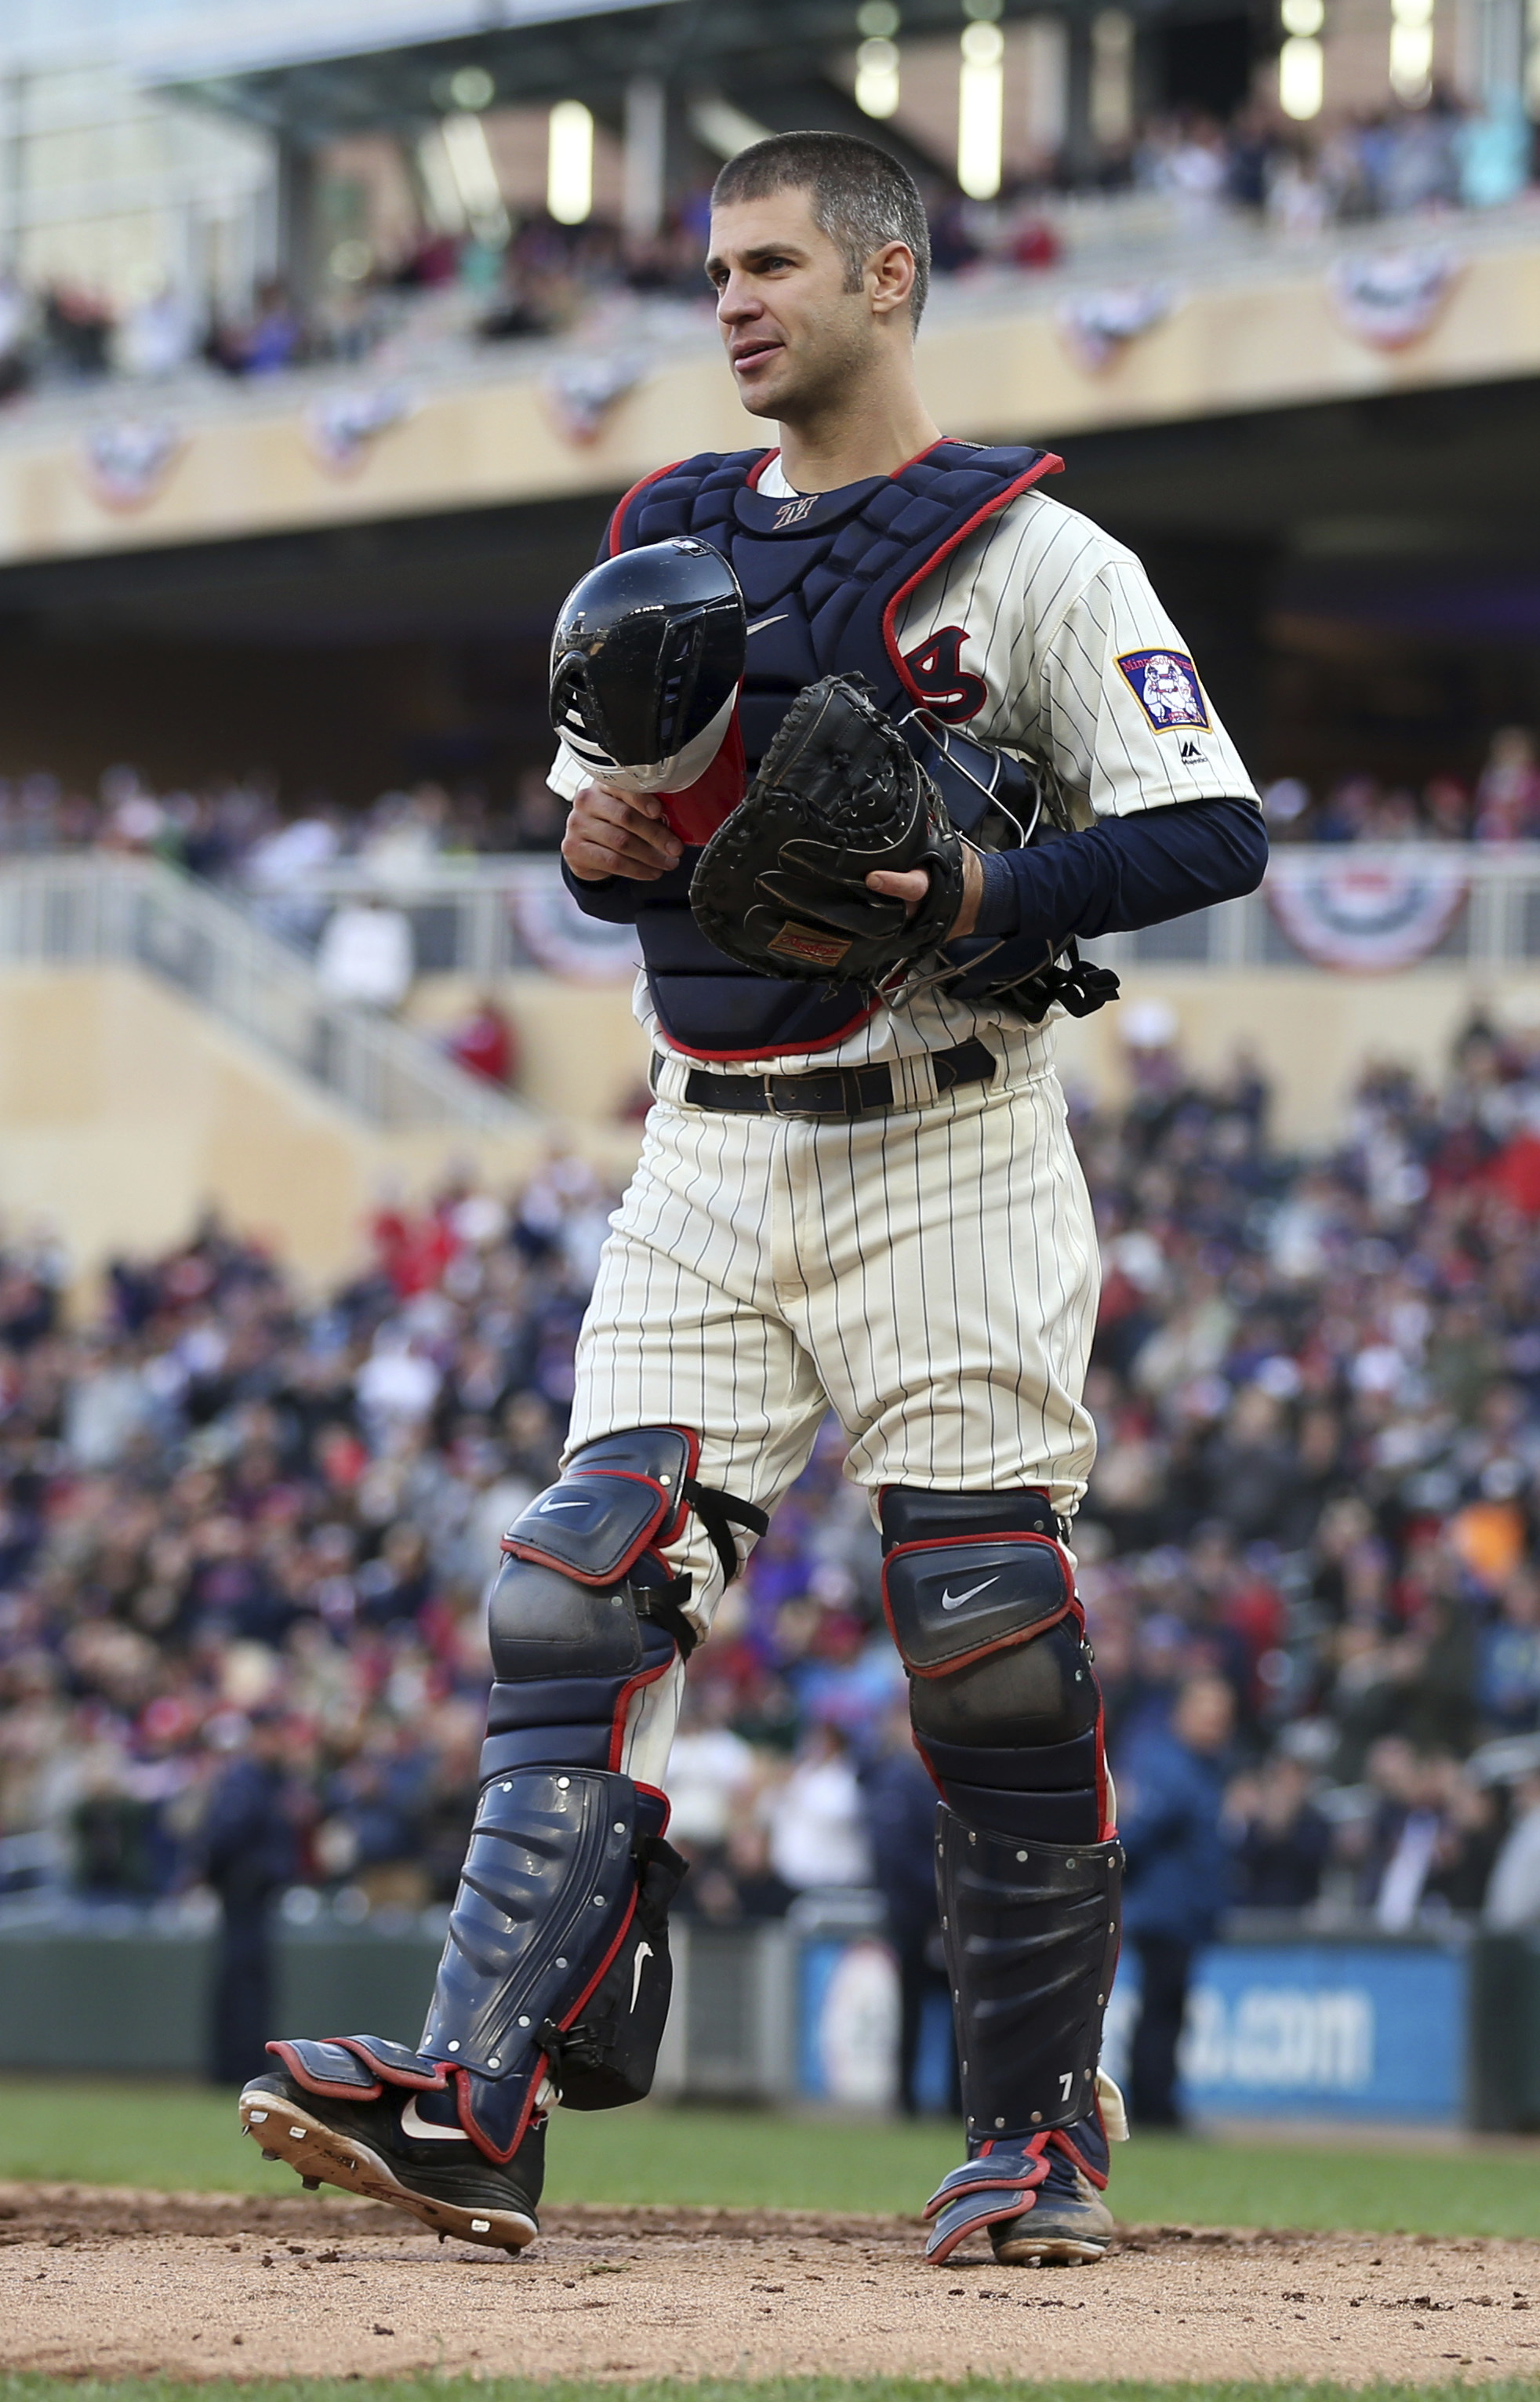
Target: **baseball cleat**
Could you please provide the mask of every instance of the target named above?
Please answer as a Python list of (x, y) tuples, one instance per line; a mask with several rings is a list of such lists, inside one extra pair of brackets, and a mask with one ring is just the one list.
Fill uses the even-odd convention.
[(285, 2068), (276, 2067), (250, 2080), (238, 2099), (242, 2131), (257, 2141), (265, 2158), (283, 2160), (296, 2169), (309, 2190), (322, 2181), (408, 2212), (436, 2234), (518, 2253), (539, 2231), (536, 2204), (543, 2164), (543, 2126), (531, 2127), (513, 2162), (496, 2164), (467, 2138), (419, 2118), (416, 2095), (389, 2090), (379, 2099), (354, 2101), (306, 2092)]
[(996, 2260), (1004, 2265), (1082, 2265), (1103, 2258), (1117, 2227), (1103, 2197), (1080, 2167), (1062, 2153), (1052, 2151), (1048, 2175), (1035, 2194), (1032, 2208), (1018, 2216), (989, 2224), (989, 2237)]
[(1079, 2265), (1102, 2258), (1117, 2230), (1101, 2191), (1107, 2182), (1107, 2133), (1100, 2106), (1093, 2117), (1027, 2138), (986, 2141), (944, 2179), (923, 2214), (930, 2225), (925, 2257), (941, 2266), (961, 2243), (987, 2231), (995, 2258), (1003, 2265)]

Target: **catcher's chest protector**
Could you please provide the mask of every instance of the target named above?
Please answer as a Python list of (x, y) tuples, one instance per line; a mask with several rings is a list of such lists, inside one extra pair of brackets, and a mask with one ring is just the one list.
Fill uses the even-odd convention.
[[(751, 775), (798, 691), (835, 671), (865, 677), (880, 709), (896, 717), (921, 701), (938, 717), (960, 725), (983, 704), (983, 683), (959, 672), (960, 628), (902, 658), (895, 625), (905, 600), (969, 535), (1060, 463), (1052, 455), (1023, 447), (978, 448), (944, 440), (898, 472), (823, 494), (786, 498), (762, 494), (755, 486), (772, 453), (702, 454), (664, 471), (626, 496), (611, 523), (611, 552), (693, 533), (728, 557), (744, 592), (750, 639), (738, 721)], [(694, 1056), (728, 1060), (832, 1046), (872, 1013), (873, 1001), (856, 987), (827, 987), (763, 976), (735, 964), (708, 941), (690, 914), (687, 887), (708, 826), (680, 824), (688, 845), (679, 867), (645, 889), (636, 916), (654, 1005), (669, 1039)]]

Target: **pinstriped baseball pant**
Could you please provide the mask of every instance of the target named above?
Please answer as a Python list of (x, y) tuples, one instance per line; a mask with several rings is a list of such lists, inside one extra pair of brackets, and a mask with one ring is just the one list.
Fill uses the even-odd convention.
[[(638, 1170), (612, 1223), (580, 1341), (569, 1449), (612, 1431), (670, 1423), (700, 1432), (699, 1479), (771, 1511), (805, 1464), (825, 1410), (832, 1407), (849, 1440), (847, 1472), (873, 1491), (892, 1483), (949, 1491), (1044, 1487), (1066, 1515), (1081, 1498), (1095, 1449), (1093, 1425), (1080, 1398), (1098, 1297), (1099, 1272), (1089, 1195), (1067, 1130), (1064, 1096), (1040, 1037), (995, 1033), (990, 1043), (1004, 1062), (993, 1086), (964, 1086), (928, 1104), (854, 1119), (791, 1119), (716, 1111), (661, 1097), (649, 1115)], [(634, 1703), (623, 1766), (644, 1783), (661, 1784), (679, 1705), (681, 1668)], [(667, 1559), (694, 1581), (690, 1614), (707, 1632), (722, 1585), (721, 1567), (696, 1518)], [(673, 1062), (661, 1089), (683, 1084)]]

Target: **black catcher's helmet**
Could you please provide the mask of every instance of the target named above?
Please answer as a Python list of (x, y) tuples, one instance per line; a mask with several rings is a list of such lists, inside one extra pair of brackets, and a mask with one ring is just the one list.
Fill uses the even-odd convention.
[(566, 746), (598, 775), (611, 766), (648, 769), (674, 761), (720, 720), (724, 733), (746, 659), (745, 607), (736, 578), (723, 556), (694, 537), (681, 537), (622, 552), (591, 571), (574, 587), (558, 614), (551, 653), (550, 714), (553, 725)]

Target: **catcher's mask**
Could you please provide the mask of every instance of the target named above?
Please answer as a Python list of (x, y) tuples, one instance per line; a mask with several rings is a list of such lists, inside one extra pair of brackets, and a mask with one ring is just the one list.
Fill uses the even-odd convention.
[(724, 557), (702, 541), (684, 536), (619, 553), (577, 583), (559, 611), (551, 654), (550, 715), (557, 735), (594, 778), (644, 792), (682, 790), (705, 773), (727, 731), (746, 662), (746, 613), (738, 582)]

